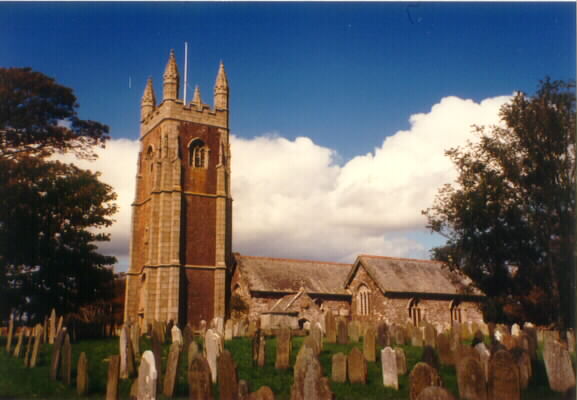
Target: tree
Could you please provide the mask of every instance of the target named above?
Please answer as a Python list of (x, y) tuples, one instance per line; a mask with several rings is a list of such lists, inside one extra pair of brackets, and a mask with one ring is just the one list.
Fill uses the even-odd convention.
[(561, 328), (573, 326), (575, 298), (575, 155), (575, 84), (545, 79), (533, 97), (518, 92), (500, 111), (502, 126), (475, 127), (480, 140), (460, 148), (452, 148), (446, 152), (457, 168), (458, 178), (454, 184), (448, 184), (440, 189), (432, 207), (422, 212), (428, 217), (428, 228), (446, 237), (446, 244), (433, 250), (433, 257), (444, 261), (467, 274), (477, 286), (487, 294), (488, 300), (484, 310), (486, 318), (497, 322), (530, 321), (540, 324), (548, 324)]
[(79, 120), (76, 115), (77, 104), (71, 89), (56, 84), (54, 80), (40, 73), (25, 69), (0, 69), (0, 317), (6, 317), (10, 312), (23, 313), (33, 319), (47, 315), (54, 306), (60, 314), (76, 310), (81, 306), (108, 295), (113, 273), (108, 267), (116, 261), (114, 257), (106, 256), (97, 252), (97, 243), (109, 240), (109, 235), (98, 230), (113, 223), (111, 216), (116, 212), (115, 195), (111, 187), (99, 181), (98, 174), (48, 159), (55, 152), (71, 151), (79, 157), (94, 157), (93, 145), (103, 145), (107, 137), (108, 127), (96, 122)]
[(89, 158), (96, 158), (92, 148), (97, 145), (103, 145), (108, 138), (108, 126), (92, 121), (79, 119), (77, 115), (78, 105), (72, 89), (59, 85), (51, 78), (39, 72), (33, 71), (29, 68), (0, 68), (0, 158), (11, 159), (21, 155), (46, 157), (56, 152), (73, 151), (78, 157)]

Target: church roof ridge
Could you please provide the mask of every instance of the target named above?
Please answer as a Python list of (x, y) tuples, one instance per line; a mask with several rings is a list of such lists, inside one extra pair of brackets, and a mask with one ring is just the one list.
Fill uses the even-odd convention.
[(237, 253), (236, 255), (240, 257), (252, 258), (257, 259), (276, 261), (287, 261), (291, 262), (310, 263), (332, 264), (337, 265), (348, 266), (352, 266), (353, 263), (343, 263), (330, 261), (310, 260), (300, 259), (286, 258), (259, 256), (246, 255)]
[(429, 263), (441, 264), (445, 264), (444, 262), (436, 260), (431, 260), (421, 259), (402, 257), (380, 256), (382, 255), (359, 254), (357, 258), (365, 257), (368, 258), (374, 258), (391, 260), (398, 261), (424, 262)]

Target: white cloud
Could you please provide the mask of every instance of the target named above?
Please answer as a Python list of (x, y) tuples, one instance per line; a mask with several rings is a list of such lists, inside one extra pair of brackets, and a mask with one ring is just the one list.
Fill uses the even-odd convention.
[[(395, 256), (424, 257), (428, 256), (428, 246), (416, 232), (422, 232), (426, 222), (420, 211), (430, 206), (439, 187), (454, 180), (456, 174), (444, 151), (473, 139), (471, 125), (497, 125), (499, 107), (511, 97), (502, 96), (486, 99), (479, 103), (454, 97), (445, 97), (428, 112), (410, 116), (410, 130), (397, 132), (385, 139), (380, 147), (369, 153), (355, 157), (342, 165), (337, 165), (338, 156), (334, 150), (317, 145), (308, 138), (300, 137), (292, 141), (275, 134), (248, 139), (231, 136), (232, 158), (232, 188), (234, 201), (233, 222), (233, 249), (244, 254), (346, 261), (352, 261), (357, 254), (365, 253)], [(102, 246), (102, 250), (112, 253), (121, 259), (120, 271), (126, 268), (130, 234), (131, 203), (133, 199), (137, 156), (139, 149), (138, 141), (118, 139), (111, 140), (95, 162), (67, 159), (81, 167), (101, 171), (103, 181), (113, 186), (118, 195), (120, 211), (112, 228), (112, 243)]]

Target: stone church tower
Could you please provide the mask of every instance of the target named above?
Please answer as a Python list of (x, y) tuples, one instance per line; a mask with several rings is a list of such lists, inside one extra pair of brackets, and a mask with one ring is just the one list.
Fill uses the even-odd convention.
[(232, 264), (231, 242), (232, 226), (232, 200), (230, 191), (229, 92), (227, 79), (223, 64), (219, 67), (214, 90), (214, 108), (203, 103), (197, 86), (191, 103), (185, 105), (179, 97), (179, 71), (172, 50), (163, 77), (163, 100), (157, 105), (151, 78), (147, 83), (141, 103), (141, 127), (135, 198), (133, 205), (132, 224), (131, 262), (127, 277), (125, 303), (125, 320), (137, 321), (145, 326), (154, 320), (175, 322), (197, 326), (200, 321), (225, 316), (228, 283)]

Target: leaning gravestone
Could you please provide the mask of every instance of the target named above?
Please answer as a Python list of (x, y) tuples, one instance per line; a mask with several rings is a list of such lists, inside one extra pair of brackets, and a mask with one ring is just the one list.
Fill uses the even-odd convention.
[(398, 375), (396, 351), (389, 347), (385, 347), (381, 352), (381, 359), (383, 379), (383, 385), (386, 387), (391, 387), (398, 391)]
[(371, 326), (366, 329), (363, 339), (363, 352), (366, 360), (370, 362), (376, 362), (376, 332), (374, 327)]
[[(163, 389), (163, 395), (169, 398), (173, 396), (178, 370), (178, 365), (181, 347), (181, 343), (176, 341), (171, 344), (167, 362), (166, 371), (164, 376)], [(174, 329), (175, 325), (172, 329)]]
[(303, 346), (298, 353), (294, 367), (294, 373), (293, 384), (291, 387), (291, 400), (328, 400), (334, 398), (330, 388), (327, 377), (322, 377), (322, 369), (320, 363), (314, 353), (313, 349)]
[(236, 366), (231, 354), (228, 350), (223, 350), (218, 359), (218, 381), (220, 398), (223, 399), (237, 400), (238, 396), (238, 382)]
[(367, 363), (364, 356), (358, 348), (354, 347), (350, 352), (347, 358), (347, 366), (349, 381), (351, 383), (356, 383), (365, 384), (367, 377)]
[(190, 400), (202, 399), (211, 400), (213, 399), (212, 390), (212, 381), (210, 369), (208, 362), (201, 354), (197, 354), (193, 359), (190, 364), (188, 371), (189, 397)]
[(343, 353), (340, 352), (333, 355), (332, 357), (331, 380), (335, 382), (344, 383), (347, 379), (347, 356)]
[(291, 345), (291, 332), (289, 328), (285, 327), (281, 328), (277, 337), (276, 357), (275, 366), (276, 369), (286, 369), (290, 367)]
[(575, 386), (575, 374), (569, 353), (563, 345), (558, 340), (547, 340), (545, 344), (543, 355), (548, 379), (551, 390), (559, 392), (564, 392), (573, 386)]
[(61, 358), (60, 375), (65, 385), (70, 385), (71, 381), (72, 359), (72, 353), (69, 334), (66, 331), (64, 338), (62, 346), (61, 354)]
[(27, 336), (26, 349), (24, 357), (24, 366), (28, 368), (30, 361), (31, 349), (34, 336), (35, 327), (30, 329), (28, 329)]
[(43, 336), (43, 330), (41, 326), (40, 328), (36, 333), (33, 347), (29, 365), (31, 368), (35, 367), (38, 359), (38, 355)]
[(489, 364), (488, 398), (492, 400), (520, 400), (521, 391), (519, 381), (519, 372), (516, 364), (513, 358), (509, 352), (505, 350), (498, 350), (491, 358)]
[(116, 400), (119, 398), (118, 394), (119, 371), (120, 365), (120, 359), (119, 355), (111, 355), (109, 358), (109, 362), (107, 378), (106, 395), (105, 400)]
[(77, 377), (76, 381), (77, 387), (77, 394), (81, 396), (85, 395), (88, 390), (88, 364), (85, 352), (82, 352), (79, 357), (77, 365)]
[(325, 321), (326, 339), (328, 343), (336, 343), (337, 335), (337, 330), (335, 317), (329, 309), (325, 315)]
[(430, 386), (423, 389), (417, 398), (417, 400), (455, 400), (455, 397), (446, 389), (442, 387), (436, 386)]
[(61, 351), (64, 338), (67, 329), (62, 329), (59, 333), (57, 337), (54, 342), (52, 349), (51, 357), (50, 372), (50, 379), (56, 380), (59, 366), (61, 358)]
[(156, 399), (158, 374), (156, 368), (157, 362), (156, 364), (154, 353), (148, 350), (143, 353), (138, 371), (138, 400), (152, 400)]
[(408, 371), (405, 352), (404, 352), (403, 348), (397, 348), (393, 349), (395, 350), (396, 359), (398, 375), (403, 375), (407, 373)]
[(439, 386), (440, 382), (440, 379), (436, 370), (427, 364), (422, 362), (418, 362), (414, 367), (409, 376), (409, 395), (410, 400), (416, 400), (420, 393), (426, 388), (430, 386)]
[(205, 348), (206, 356), (210, 369), (213, 383), (217, 383), (217, 360), (222, 350), (220, 335), (212, 329), (207, 329), (205, 336)]
[(347, 324), (345, 320), (341, 319), (340, 318), (337, 322), (337, 343), (340, 344), (348, 344), (348, 337)]
[(457, 370), (457, 380), (459, 391), (460, 399), (465, 400), (487, 400), (487, 393), (485, 373), (481, 364), (476, 358), (470, 357), (466, 357), (458, 362), (459, 366)]
[(13, 355), (14, 357), (19, 358), (21, 353), (22, 346), (24, 335), (26, 328), (24, 327), (22, 327), (19, 332), (18, 337), (17, 343), (14, 350)]
[(11, 352), (11, 348), (14, 332), (14, 323), (13, 316), (11, 316), (9, 323), (8, 333), (6, 347), (6, 351), (9, 355)]

